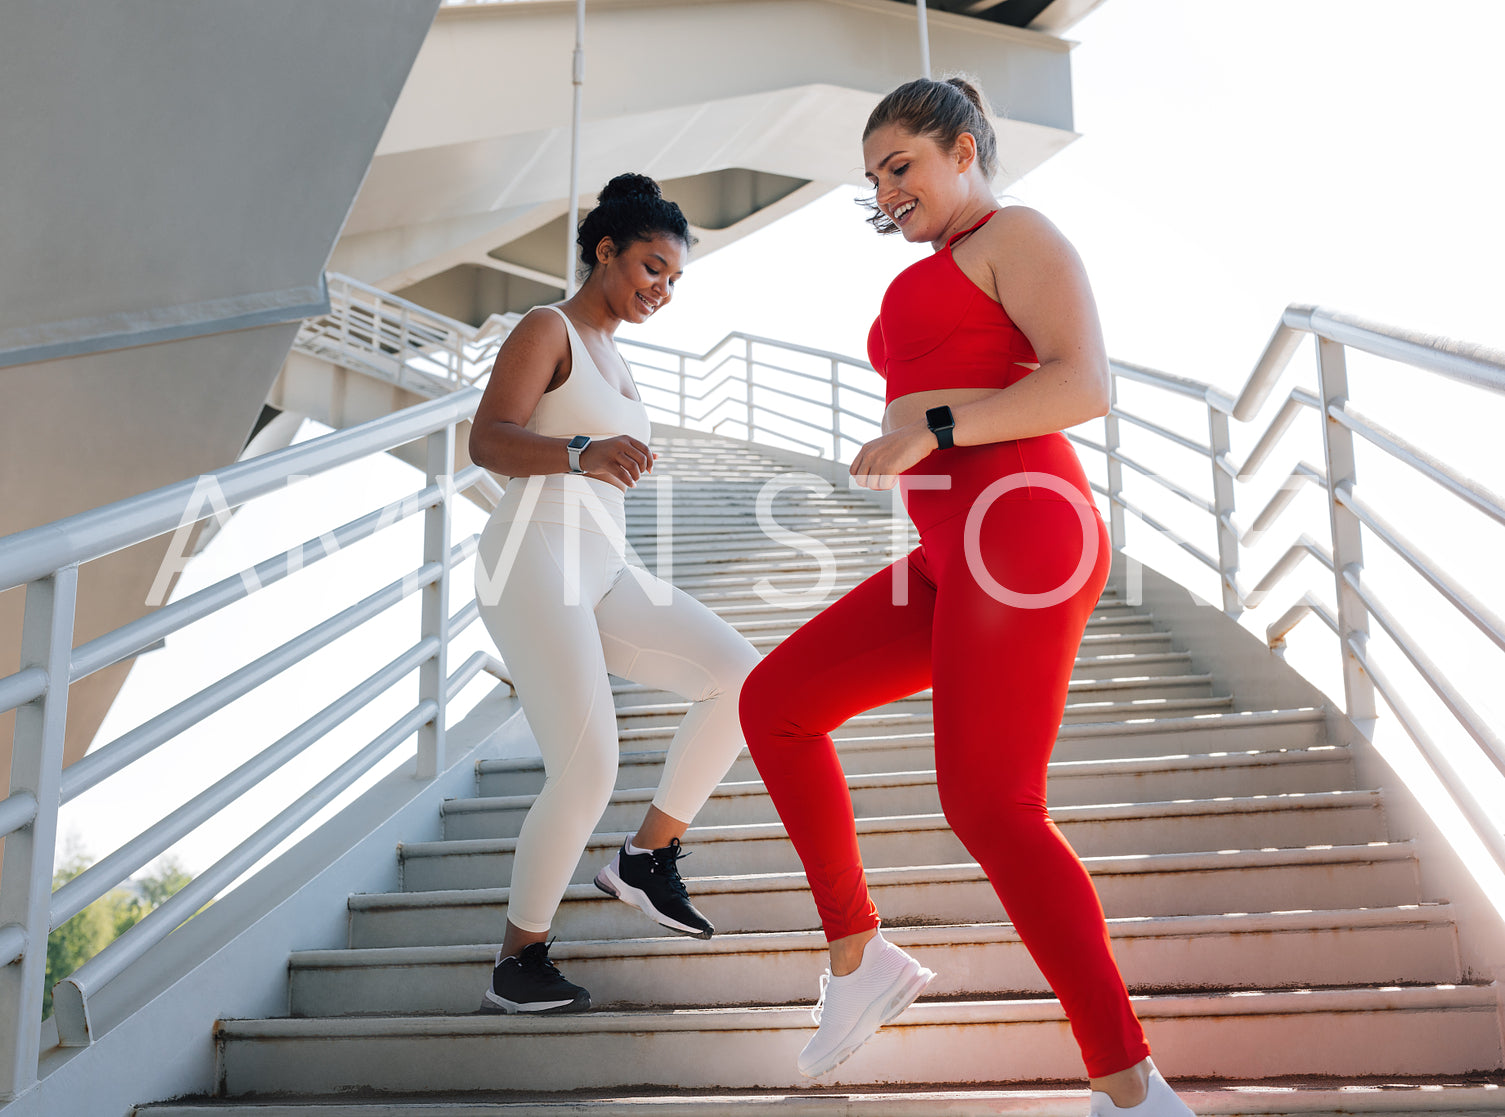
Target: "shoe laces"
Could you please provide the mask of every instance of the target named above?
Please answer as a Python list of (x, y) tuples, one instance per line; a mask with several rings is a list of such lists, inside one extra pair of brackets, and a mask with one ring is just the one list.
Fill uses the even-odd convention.
[(820, 976), (820, 993), (816, 1004), (811, 1011), (812, 1020), (818, 1025), (821, 1023), (824, 1003), (828, 986), (832, 977), (832, 972), (828, 969)]
[(544, 943), (534, 943), (524, 947), (517, 957), (520, 969), (543, 975), (562, 978), (562, 975), (555, 964), (548, 958), (548, 951), (558, 939), (551, 939)]
[(661, 876), (673, 891), (688, 902), (688, 894), (677, 867), (677, 861), (684, 857), (690, 856), (690, 852), (682, 849), (679, 838), (671, 838), (670, 845), (651, 851), (653, 874)]

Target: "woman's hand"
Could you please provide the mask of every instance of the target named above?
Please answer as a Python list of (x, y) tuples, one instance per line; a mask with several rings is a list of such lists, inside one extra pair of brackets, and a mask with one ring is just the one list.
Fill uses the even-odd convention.
[(889, 490), (897, 484), (898, 476), (924, 459), (939, 446), (935, 435), (925, 424), (910, 424), (890, 432), (868, 442), (860, 449), (849, 470), (859, 486), (874, 490)]
[(586, 474), (608, 482), (625, 491), (635, 485), (641, 474), (651, 470), (653, 461), (656, 457), (643, 442), (629, 436), (622, 435), (592, 441), (580, 455), (581, 466)]

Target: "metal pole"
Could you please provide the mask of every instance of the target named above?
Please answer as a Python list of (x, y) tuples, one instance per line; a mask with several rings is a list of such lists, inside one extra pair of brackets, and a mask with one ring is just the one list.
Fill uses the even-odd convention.
[(568, 217), (566, 231), (565, 264), (566, 297), (573, 295), (576, 289), (575, 243), (577, 231), (579, 203), (579, 178), (584, 70), (584, 36), (585, 0), (577, 0), (575, 44), (572, 59), (573, 105)]
[(931, 78), (931, 71), (926, 0), (915, 0), (918, 12), (918, 25), (922, 75), (926, 80)]
[(1231, 446), (1228, 413), (1207, 403), (1217, 541), (1223, 610), (1228, 616), (1236, 618), (1242, 610), (1237, 587), (1237, 577), (1239, 558), (1239, 538), (1233, 527), (1232, 520), (1236, 502), (1234, 479), (1228, 457)]
[(444, 766), (447, 705), (450, 570), (449, 563), (451, 524), (450, 492), (447, 487), (452, 484), (456, 426), (450, 425), (428, 435), (426, 450), (426, 484), (446, 486), (443, 499), (426, 511), (424, 533), (424, 564), (439, 562), (444, 565), (440, 577), (422, 589), (421, 638), (437, 637), (438, 646), (433, 656), (422, 663), (419, 669), (419, 703), (431, 700), (438, 706), (434, 718), (418, 730), (416, 779), (432, 780)]
[(47, 673), (47, 692), (16, 710), (10, 794), (30, 793), (37, 804), (32, 822), (4, 839), (3, 887), (0, 891), (0, 921), (13, 944), (22, 935), (19, 961), (0, 967), (0, 1099), (18, 1098), (37, 1082), (41, 1018), (48, 937), (51, 926), (52, 878), (65, 741), (78, 574), (77, 565), (69, 565), (27, 585), (21, 636), (20, 668), (40, 667)]
[(1374, 682), (1353, 651), (1367, 648), (1369, 629), (1367, 605), (1345, 574), (1362, 577), (1363, 555), (1360, 521), (1352, 508), (1338, 501), (1336, 494), (1345, 484), (1351, 491), (1357, 487), (1353, 432), (1331, 416), (1348, 402), (1349, 390), (1344, 345), (1317, 335), (1318, 373), (1322, 401), (1323, 435), (1340, 648), (1346, 708), (1349, 719), (1370, 737), (1377, 713)]

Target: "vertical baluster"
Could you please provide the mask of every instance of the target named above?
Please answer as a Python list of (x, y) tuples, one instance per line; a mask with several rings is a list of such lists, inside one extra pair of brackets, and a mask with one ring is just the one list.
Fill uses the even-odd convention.
[(455, 426), (449, 425), (431, 434), (427, 440), (426, 480), (429, 485), (439, 482), (444, 486), (443, 499), (426, 511), (423, 558), (425, 565), (438, 561), (444, 564), (440, 576), (422, 589), (421, 637), (438, 636), (439, 645), (433, 656), (419, 667), (420, 701), (432, 699), (439, 705), (434, 720), (421, 727), (418, 735), (417, 778), (425, 780), (434, 778), (443, 762), (445, 729), (449, 604), (450, 495), (449, 484), (454, 462)]
[(682, 429), (687, 427), (687, 373), (686, 358), (682, 353), (678, 359), (679, 399), (679, 425)]
[(37, 1082), (47, 945), (51, 919), (52, 872), (55, 852), (77, 587), (77, 566), (69, 566), (28, 585), (22, 630), (20, 668), (42, 667), (48, 678), (46, 693), (16, 710), (10, 788), (11, 794), (24, 791), (34, 794), (38, 810), (32, 823), (5, 838), (3, 869), (0, 873), (0, 926), (16, 924), (26, 936), (20, 961), (0, 968), (0, 1097), (16, 1097)]
[(1106, 453), (1106, 471), (1109, 507), (1109, 521), (1110, 543), (1115, 552), (1122, 554), (1126, 543), (1124, 511), (1122, 506), (1123, 468), (1117, 457), (1120, 451), (1120, 422), (1116, 412), (1117, 374), (1110, 372), (1110, 409), (1104, 420), (1104, 441)]
[(1344, 580), (1345, 569), (1361, 575), (1363, 566), (1361, 527), (1356, 515), (1333, 499), (1335, 491), (1345, 485), (1356, 489), (1356, 469), (1353, 432), (1330, 416), (1349, 400), (1345, 349), (1340, 343), (1317, 336), (1319, 388), (1323, 403), (1323, 439), (1336, 589), (1338, 630), (1346, 706), (1349, 718), (1363, 728), (1377, 717), (1373, 683), (1349, 649), (1350, 640), (1364, 647), (1369, 635), (1368, 612), (1358, 595)]
[(831, 358), (830, 365), (831, 399), (832, 419), (832, 462), (839, 462), (841, 458), (841, 413), (839, 393), (839, 368), (837, 359)]
[(744, 338), (744, 367), (746, 387), (746, 437), (748, 441), (755, 441), (754, 395), (753, 380), (753, 341), (749, 338)]
[(404, 375), (407, 364), (411, 340), (410, 335), (409, 310), (405, 304), (401, 309), (398, 323), (397, 354), (397, 383), (400, 388), (404, 385)]
[(1219, 568), (1224, 613), (1236, 618), (1242, 610), (1237, 587), (1237, 575), (1239, 559), (1239, 540), (1232, 522), (1236, 497), (1235, 486), (1228, 457), (1230, 450), (1229, 415), (1208, 401), (1207, 405)]

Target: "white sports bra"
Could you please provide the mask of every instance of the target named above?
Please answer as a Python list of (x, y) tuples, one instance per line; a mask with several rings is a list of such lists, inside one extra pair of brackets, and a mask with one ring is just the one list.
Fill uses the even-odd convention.
[(627, 434), (647, 444), (651, 438), (651, 421), (641, 400), (628, 398), (604, 378), (569, 318), (559, 307), (549, 306), (565, 323), (571, 351), (571, 372), (564, 384), (543, 394), (527, 424), (527, 429), (550, 437), (567, 437), (583, 434), (597, 439)]

